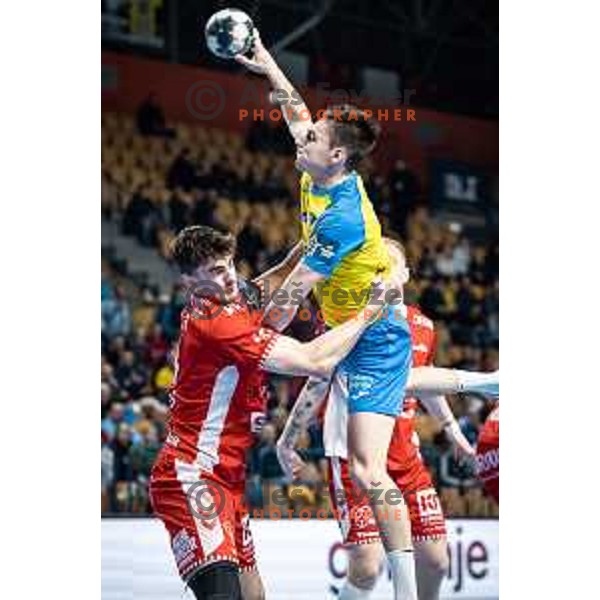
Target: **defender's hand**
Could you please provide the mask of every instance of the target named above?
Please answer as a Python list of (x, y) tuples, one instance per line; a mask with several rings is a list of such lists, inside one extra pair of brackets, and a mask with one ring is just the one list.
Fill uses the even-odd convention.
[(456, 459), (458, 458), (469, 461), (474, 459), (476, 452), (462, 432), (458, 423), (454, 422), (445, 427), (444, 430), (454, 447)]

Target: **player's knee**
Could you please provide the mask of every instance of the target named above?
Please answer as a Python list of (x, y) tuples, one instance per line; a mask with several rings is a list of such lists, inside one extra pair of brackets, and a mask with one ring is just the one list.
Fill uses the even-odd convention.
[(242, 597), (243, 600), (266, 600), (265, 592), (263, 588), (259, 588), (261, 589), (244, 590)]
[(348, 578), (353, 585), (363, 590), (373, 590), (375, 586), (380, 573), (381, 563), (378, 558), (370, 557), (364, 557), (358, 560), (350, 560), (348, 572)]
[(366, 590), (370, 591), (374, 589), (377, 582), (379, 572), (377, 570), (368, 568), (359, 570), (351, 575), (349, 575), (349, 579), (352, 584), (356, 587), (362, 590)]
[(441, 575), (439, 576), (444, 577), (448, 571), (450, 567), (450, 560), (446, 544), (445, 543), (444, 550), (438, 554), (440, 555), (436, 559), (435, 565), (436, 571)]
[(265, 590), (260, 579), (257, 581), (253, 581), (251, 585), (244, 585), (242, 580), (242, 600), (266, 600)]
[(188, 585), (195, 595), (197, 600), (242, 600), (241, 590), (238, 571), (237, 567), (232, 563), (227, 561), (223, 561), (209, 565), (197, 573), (188, 581)]
[(443, 555), (437, 555), (431, 559), (429, 563), (429, 570), (431, 574), (437, 578), (442, 579), (448, 571), (449, 565), (449, 560), (447, 556)]
[(436, 545), (427, 549), (420, 549), (417, 545), (415, 558), (416, 560), (417, 566), (426, 569), (429, 575), (440, 579), (444, 577), (449, 568), (449, 557), (446, 543), (435, 544)]

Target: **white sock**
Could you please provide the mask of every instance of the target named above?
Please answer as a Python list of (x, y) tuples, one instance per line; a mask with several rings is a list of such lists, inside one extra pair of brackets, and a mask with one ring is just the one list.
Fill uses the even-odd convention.
[(479, 393), (497, 398), (499, 395), (499, 371), (486, 373), (465, 371), (461, 370), (454, 370), (460, 385), (461, 391)]
[(394, 600), (418, 600), (414, 553), (412, 550), (397, 550), (386, 553), (391, 571), (394, 590)]
[(362, 589), (355, 586), (346, 578), (345, 584), (340, 591), (339, 597), (338, 595), (339, 600), (367, 600), (371, 595), (371, 591)]

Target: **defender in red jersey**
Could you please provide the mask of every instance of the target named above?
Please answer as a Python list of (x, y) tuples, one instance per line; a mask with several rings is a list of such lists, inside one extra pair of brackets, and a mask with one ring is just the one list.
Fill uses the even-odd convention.
[(499, 506), (499, 404), (497, 404), (488, 416), (480, 433), (477, 445), (476, 468), (478, 476), (482, 482), (487, 493), (494, 498)]
[(189, 301), (181, 316), (181, 331), (176, 351), (168, 436), (152, 470), (150, 492), (154, 511), (167, 527), (179, 573), (200, 600), (223, 598), (257, 600), (265, 596), (257, 571), (247, 512), (243, 499), (246, 452), (253, 444), (253, 433), (258, 431), (266, 410), (265, 371), (327, 378), (378, 315), (361, 313), (357, 319), (304, 344), (261, 326), (262, 312), (253, 308), (239, 290), (234, 263), (235, 237), (207, 227), (190, 227), (180, 232), (174, 243), (173, 256), (183, 274), (182, 279), (190, 288)]

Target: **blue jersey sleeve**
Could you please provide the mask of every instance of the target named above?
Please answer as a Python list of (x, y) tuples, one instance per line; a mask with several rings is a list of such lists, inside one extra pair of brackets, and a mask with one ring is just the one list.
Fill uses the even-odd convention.
[(320, 216), (315, 223), (305, 251), (303, 262), (312, 270), (329, 277), (346, 256), (362, 246), (365, 240), (365, 225), (360, 211), (352, 211), (348, 214), (339, 209), (328, 209)]

